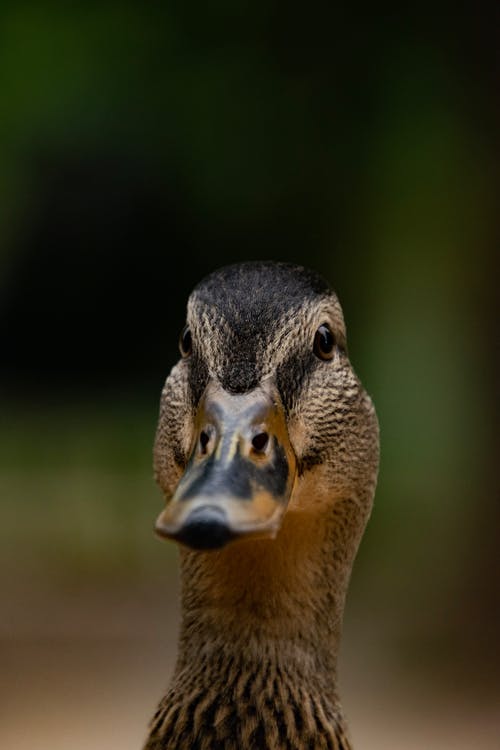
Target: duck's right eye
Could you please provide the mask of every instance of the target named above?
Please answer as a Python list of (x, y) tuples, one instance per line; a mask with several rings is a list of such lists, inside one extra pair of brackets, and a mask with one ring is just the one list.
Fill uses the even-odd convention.
[(182, 357), (186, 358), (191, 354), (192, 350), (192, 338), (190, 329), (187, 324), (182, 330), (179, 339), (179, 347)]

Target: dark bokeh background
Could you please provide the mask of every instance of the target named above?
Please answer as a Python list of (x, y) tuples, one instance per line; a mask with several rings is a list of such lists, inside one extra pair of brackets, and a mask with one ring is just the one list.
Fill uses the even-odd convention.
[(496, 412), (498, 341), (496, 310), (499, 229), (495, 162), (498, 125), (498, 43), (494, 16), (470, 6), (439, 12), (434, 4), (370, 12), (318, 4), (297, 11), (284, 2), (144, 5), (121, 2), (65, 6), (44, 2), (2, 3), (0, 14), (0, 580), (2, 584), (0, 745), (5, 749), (137, 748), (173, 665), (178, 611), (175, 549), (154, 539), (151, 526), (163, 503), (152, 479), (151, 450), (161, 384), (175, 360), (187, 293), (205, 273), (227, 262), (267, 258), (292, 261), (315, 267), (332, 282), (344, 305), (352, 361), (376, 404), (381, 424), (382, 463), (375, 509), (355, 569), (348, 603), (341, 671), (344, 700), (358, 750), (497, 748), (500, 734), (498, 657), (500, 505), (498, 501)]

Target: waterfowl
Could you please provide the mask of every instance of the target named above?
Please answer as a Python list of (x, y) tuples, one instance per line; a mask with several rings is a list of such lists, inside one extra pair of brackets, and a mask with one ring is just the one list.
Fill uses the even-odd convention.
[(180, 336), (181, 359), (173, 368), (163, 388), (154, 451), (155, 475), (167, 501), (156, 523), (156, 533), (180, 544), (182, 616), (177, 661), (171, 683), (151, 722), (144, 750), (227, 750), (324, 749), (347, 750), (351, 747), (336, 685), (336, 665), (346, 591), (354, 558), (372, 506), (378, 468), (379, 445), (377, 415), (348, 358), (343, 314), (338, 299), (325, 280), (314, 272), (291, 264), (266, 262), (231, 265), (214, 272), (197, 284), (188, 301), (186, 325)]

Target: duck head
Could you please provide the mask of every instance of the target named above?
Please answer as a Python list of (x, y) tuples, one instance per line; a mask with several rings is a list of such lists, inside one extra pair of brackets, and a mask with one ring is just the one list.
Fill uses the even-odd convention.
[(196, 550), (218, 549), (238, 540), (277, 536), (287, 513), (305, 512), (332, 504), (336, 498), (353, 498), (365, 518), (370, 511), (378, 465), (378, 426), (372, 403), (352, 369), (347, 353), (344, 319), (337, 297), (321, 277), (305, 268), (288, 264), (266, 262), (232, 265), (214, 272), (197, 285), (188, 300), (186, 325), (180, 336), (180, 361), (174, 366), (163, 388), (154, 452), (155, 474), (166, 498), (166, 506), (156, 521), (156, 533)]

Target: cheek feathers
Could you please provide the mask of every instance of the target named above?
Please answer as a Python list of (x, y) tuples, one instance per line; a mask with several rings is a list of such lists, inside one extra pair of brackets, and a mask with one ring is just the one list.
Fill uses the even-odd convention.
[(357, 452), (356, 442), (360, 417), (364, 412), (363, 389), (350, 367), (348, 360), (340, 357), (330, 363), (320, 364), (314, 368), (309, 368), (300, 390), (296, 395), (289, 417), (290, 438), (296, 452), (299, 464), (299, 473), (303, 473), (327, 461), (333, 467), (342, 465), (345, 471), (351, 452)]
[(185, 369), (186, 365), (185, 361), (181, 361), (173, 368), (164, 386), (161, 397), (159, 420), (156, 434), (154, 450), (154, 467), (157, 480), (164, 492), (168, 494), (176, 484), (181, 473), (185, 466), (190, 448), (193, 419), (192, 414), (191, 402), (188, 391), (188, 382)]

